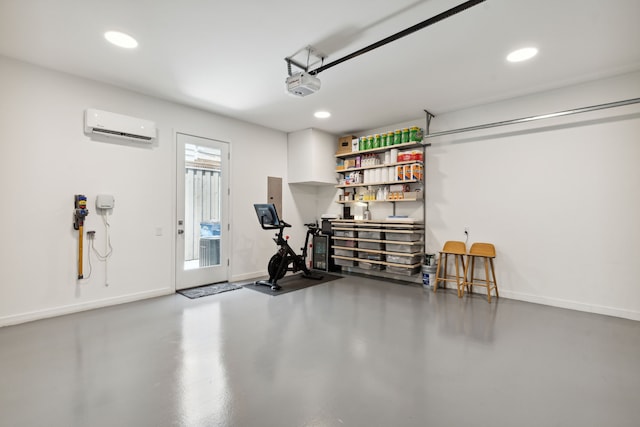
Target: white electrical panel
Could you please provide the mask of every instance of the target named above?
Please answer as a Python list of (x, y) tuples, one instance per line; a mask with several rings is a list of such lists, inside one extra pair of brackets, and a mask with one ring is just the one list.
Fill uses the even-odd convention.
[(115, 200), (113, 195), (103, 194), (101, 194), (97, 196), (96, 201), (96, 208), (99, 209), (112, 209), (114, 208)]

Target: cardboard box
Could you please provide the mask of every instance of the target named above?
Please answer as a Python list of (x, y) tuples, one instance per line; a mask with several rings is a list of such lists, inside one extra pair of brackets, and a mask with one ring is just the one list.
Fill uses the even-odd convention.
[(344, 164), (344, 168), (346, 169), (355, 168), (356, 166), (356, 160), (354, 159), (345, 159)]
[(352, 151), (352, 140), (357, 137), (350, 135), (338, 138), (338, 146), (336, 154), (344, 154), (351, 153)]

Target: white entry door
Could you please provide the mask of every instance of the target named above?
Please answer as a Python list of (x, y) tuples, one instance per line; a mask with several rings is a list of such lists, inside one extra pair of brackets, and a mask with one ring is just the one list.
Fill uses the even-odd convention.
[(228, 215), (229, 173), (228, 169), (229, 159), (229, 148), (228, 143), (185, 134), (176, 133), (177, 153), (177, 196), (176, 275), (176, 289), (183, 289), (208, 284), (227, 281), (229, 266), (228, 258), (229, 238)]

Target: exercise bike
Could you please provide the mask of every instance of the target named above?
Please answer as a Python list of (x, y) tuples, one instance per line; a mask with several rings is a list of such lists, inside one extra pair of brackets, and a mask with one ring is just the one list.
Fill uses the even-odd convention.
[(320, 229), (317, 223), (304, 224), (307, 228), (304, 246), (301, 249), (301, 255), (296, 254), (293, 249), (289, 246), (287, 238), (283, 237), (283, 230), (291, 225), (280, 219), (273, 204), (253, 204), (261, 226), (264, 230), (278, 230), (278, 232), (273, 240), (279, 248), (277, 252), (271, 258), (268, 263), (268, 267), (269, 279), (256, 281), (256, 285), (268, 286), (273, 290), (278, 290), (282, 288), (276, 283), (289, 271), (295, 273), (302, 270), (302, 276), (308, 278), (317, 280), (322, 279), (322, 275), (314, 274), (306, 265), (307, 250), (310, 236), (314, 236), (320, 234)]

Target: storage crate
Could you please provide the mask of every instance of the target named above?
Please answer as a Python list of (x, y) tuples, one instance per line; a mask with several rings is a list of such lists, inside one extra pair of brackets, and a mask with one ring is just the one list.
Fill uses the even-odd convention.
[(358, 247), (364, 249), (383, 250), (383, 249), (384, 243), (374, 242), (359, 241), (358, 243)]
[(355, 237), (355, 231), (353, 230), (334, 230), (334, 235), (337, 237)]
[(363, 269), (372, 270), (380, 270), (384, 269), (384, 265), (366, 262), (360, 261), (358, 263), (358, 267)]
[(339, 240), (334, 239), (334, 245), (338, 246), (342, 246), (351, 248), (355, 248), (357, 246), (357, 242), (354, 240), (345, 240), (337, 239)]
[(358, 238), (382, 240), (382, 232), (380, 231), (358, 231)]
[(421, 269), (418, 265), (418, 267), (403, 267), (387, 266), (386, 271), (389, 273), (407, 276), (410, 276), (419, 273)]
[(348, 250), (335, 248), (334, 250), (334, 254), (337, 256), (352, 257), (354, 257), (354, 250)]
[(380, 261), (384, 261), (385, 257), (385, 255), (384, 254), (380, 254), (365, 252), (358, 252), (358, 258), (363, 259)]
[(399, 241), (418, 241), (422, 240), (423, 234), (421, 233), (406, 233), (390, 232), (386, 232), (386, 240)]
[(416, 253), (421, 251), (421, 246), (417, 245), (407, 244), (398, 244), (386, 243), (386, 251), (390, 252), (409, 253)]
[(386, 255), (386, 261), (390, 263), (399, 264), (416, 264), (421, 262), (422, 255), (419, 254), (415, 255), (408, 256), (396, 255)]
[(352, 267), (357, 265), (357, 261), (351, 260), (347, 260), (338, 258), (334, 258), (334, 261), (335, 265), (341, 266)]

